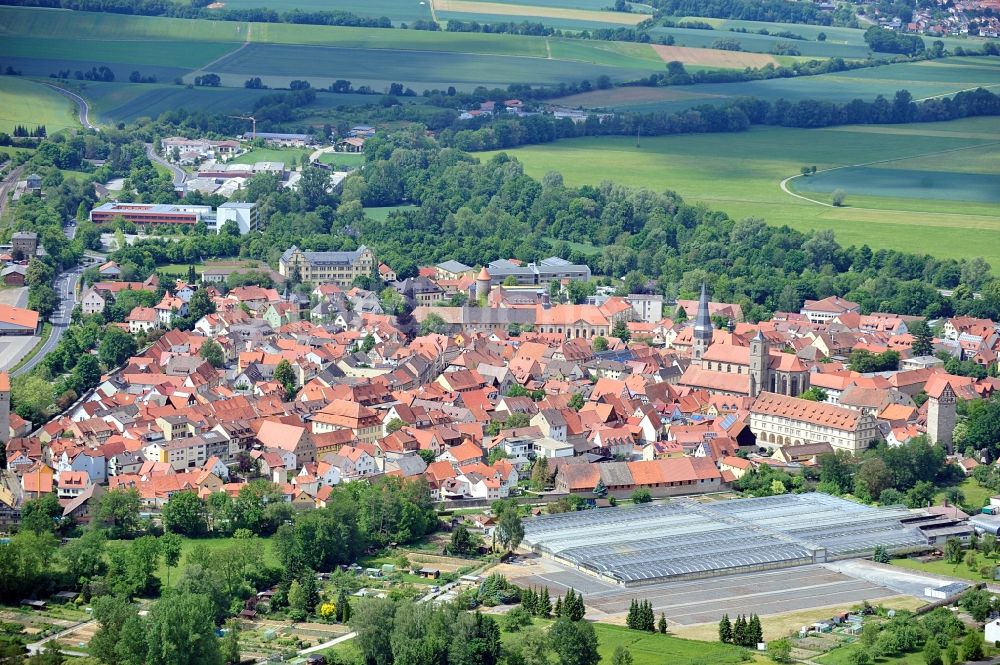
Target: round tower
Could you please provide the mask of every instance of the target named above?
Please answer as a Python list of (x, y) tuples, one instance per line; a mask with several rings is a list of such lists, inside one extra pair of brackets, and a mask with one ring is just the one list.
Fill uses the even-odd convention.
[(477, 299), (488, 298), (491, 288), (491, 276), (485, 265), (479, 273), (476, 279), (476, 295)]

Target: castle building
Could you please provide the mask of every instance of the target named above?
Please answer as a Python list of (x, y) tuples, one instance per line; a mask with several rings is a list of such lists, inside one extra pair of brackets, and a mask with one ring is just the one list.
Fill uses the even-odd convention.
[(289, 278), (297, 269), (300, 281), (319, 283), (334, 283), (342, 287), (350, 287), (354, 279), (360, 276), (371, 276), (377, 265), (372, 251), (364, 245), (353, 251), (332, 251), (320, 252), (304, 251), (293, 245), (280, 256), (279, 263), (279, 274)]

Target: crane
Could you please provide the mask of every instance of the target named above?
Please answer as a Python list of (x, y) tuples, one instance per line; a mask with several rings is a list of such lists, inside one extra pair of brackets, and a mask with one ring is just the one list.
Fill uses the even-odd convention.
[(237, 119), (248, 120), (252, 121), (252, 139), (256, 139), (256, 121), (255, 117), (251, 116), (228, 116), (226, 117)]

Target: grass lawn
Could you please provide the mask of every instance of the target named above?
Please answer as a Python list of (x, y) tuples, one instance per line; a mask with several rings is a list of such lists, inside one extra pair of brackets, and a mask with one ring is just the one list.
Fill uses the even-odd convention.
[(0, 131), (10, 134), (16, 125), (24, 125), (32, 129), (38, 125), (44, 125), (49, 134), (78, 125), (75, 105), (68, 99), (46, 86), (33, 80), (3, 75), (0, 79)]
[[(642, 138), (638, 149), (632, 137), (588, 137), (504, 151), (521, 160), (528, 174), (540, 179), (547, 171), (560, 171), (568, 185), (599, 184), (603, 179), (660, 192), (673, 189), (689, 202), (700, 201), (737, 219), (756, 215), (775, 225), (787, 225), (801, 230), (833, 229), (843, 246), (867, 244), (874, 248), (891, 248), (923, 254), (929, 251), (942, 258), (982, 256), (994, 266), (1000, 266), (1000, 208), (990, 203), (919, 198), (919, 187), (928, 164), (934, 164), (937, 173), (958, 174), (974, 171), (986, 175), (1000, 173), (1000, 151), (981, 149), (1000, 134), (1000, 118), (974, 118), (956, 121), (895, 126), (854, 126), (823, 129), (757, 128), (738, 134), (703, 134)], [(797, 174), (803, 165), (816, 165), (820, 170), (890, 159), (898, 161), (878, 165), (879, 169), (905, 167), (912, 175), (913, 197), (901, 198), (897, 189), (881, 194), (872, 187), (866, 193), (847, 191), (846, 207), (835, 208), (788, 195), (778, 187), (783, 179)], [(480, 158), (486, 160), (494, 153), (481, 153)], [(824, 195), (811, 195), (821, 202)]]
[(390, 213), (399, 210), (404, 210), (417, 207), (405, 205), (403, 206), (394, 206), (378, 207), (364, 208), (365, 215), (371, 219), (378, 221), (385, 221), (388, 217)]
[[(903, 568), (978, 582), (984, 581), (979, 572), (970, 570), (964, 562), (957, 565), (941, 560), (924, 563), (916, 559), (903, 558), (892, 560), (890, 564)], [(996, 565), (998, 561), (994, 558), (986, 558), (979, 554), (979, 565)]]
[[(977, 510), (982, 507), (989, 504), (989, 498), (995, 494), (987, 488), (982, 487), (974, 478), (969, 477), (959, 484), (958, 488), (963, 493), (964, 497), (963, 505), (968, 508)], [(939, 504), (942, 503), (945, 497), (945, 490), (941, 490), (935, 498), (935, 503)]]
[(293, 157), (297, 165), (306, 161), (313, 150), (308, 149), (290, 148), (286, 149), (264, 148), (258, 148), (238, 156), (230, 161), (239, 164), (252, 164), (256, 162), (266, 161), (283, 162), (289, 167)]
[[(170, 571), (170, 580), (171, 586), (175, 585), (179, 579), (184, 568), (187, 564), (188, 555), (195, 546), (200, 544), (212, 549), (219, 549), (233, 544), (236, 540), (232, 538), (204, 538), (194, 539), (186, 537), (182, 537), (181, 557), (177, 567)], [(264, 562), (270, 566), (278, 566), (279, 564), (273, 541), (270, 537), (262, 538), (264, 547)], [(167, 578), (167, 568), (161, 556), (155, 574), (165, 586)], [(111, 541), (112, 546), (126, 546), (128, 541)]]
[[(824, 665), (852, 665), (851, 655), (861, 648), (860, 643), (856, 642), (849, 645), (836, 648), (811, 660)], [(922, 651), (920, 650), (895, 657), (878, 657), (872, 661), (877, 665), (925, 665), (925, 660)], [(987, 658), (995, 654), (997, 649), (987, 645), (985, 651)], [(960, 654), (960, 639), (954, 643)]]
[(745, 650), (716, 642), (705, 642), (689, 640), (667, 635), (653, 634), (631, 630), (624, 627), (595, 622), (594, 626), (599, 642), (599, 651), (602, 657), (602, 662), (610, 662), (616, 647), (621, 646), (628, 648), (632, 655), (635, 665), (660, 665), (667, 663), (674, 665), (690, 665), (701, 664), (724, 665), (744, 662)]
[(345, 166), (353, 169), (361, 166), (364, 162), (364, 155), (360, 153), (329, 152), (320, 154), (319, 159), (320, 163), (341, 166)]

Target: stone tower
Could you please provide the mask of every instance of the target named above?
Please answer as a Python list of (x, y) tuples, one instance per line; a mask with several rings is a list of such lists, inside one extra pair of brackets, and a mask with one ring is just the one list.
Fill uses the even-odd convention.
[(942, 385), (934, 387), (928, 391), (929, 398), (927, 404), (927, 430), (930, 441), (935, 444), (939, 443), (943, 445), (950, 451), (953, 443), (953, 433), (956, 422), (956, 394), (948, 381)]
[(749, 368), (750, 384), (750, 397), (757, 397), (760, 392), (769, 390), (770, 383), (769, 378), (769, 344), (766, 338), (759, 329), (750, 342)]
[(698, 361), (700, 362), (712, 341), (713, 337), (713, 325), (710, 317), (707, 290), (705, 284), (702, 283), (700, 296), (693, 331), (693, 339), (691, 356), (693, 361)]
[(477, 299), (481, 299), (488, 298), (491, 288), (491, 276), (485, 265), (479, 273), (476, 279), (476, 295)]
[(10, 436), (10, 422), (9, 418), (10, 414), (10, 379), (7, 371), (0, 374), (0, 443), (5, 444), (8, 440)]

